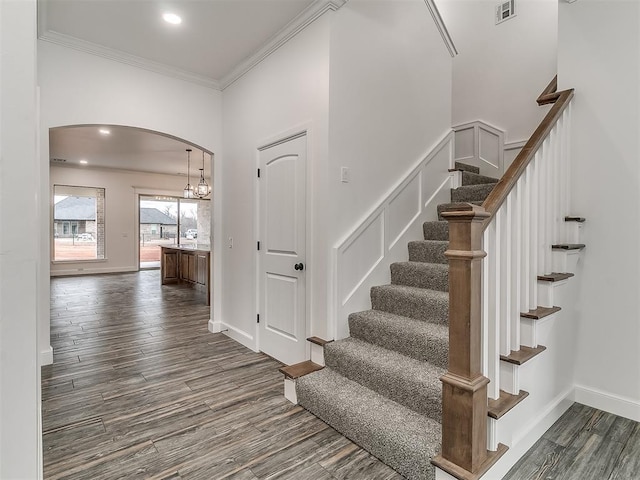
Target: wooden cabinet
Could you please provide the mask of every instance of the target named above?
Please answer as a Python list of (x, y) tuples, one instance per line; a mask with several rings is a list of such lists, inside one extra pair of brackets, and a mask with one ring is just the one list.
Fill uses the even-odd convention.
[(210, 305), (210, 252), (205, 249), (195, 248), (187, 246), (161, 246), (161, 282), (163, 285), (167, 284), (184, 283), (192, 286), (207, 293), (207, 305)]

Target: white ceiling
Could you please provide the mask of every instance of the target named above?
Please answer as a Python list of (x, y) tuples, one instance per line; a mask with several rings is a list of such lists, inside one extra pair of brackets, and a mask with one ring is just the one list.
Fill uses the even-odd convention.
[[(48, 41), (129, 63), (219, 89), (224, 88), (261, 60), (302, 27), (334, 3), (342, 4), (345, 0), (38, 0), (39, 38)], [(111, 135), (100, 135), (97, 126), (59, 127), (50, 131), (50, 158), (65, 159), (68, 166), (80, 166), (79, 159), (87, 159), (86, 168), (97, 167), (186, 175), (186, 148), (191, 147), (185, 142), (144, 130), (125, 127), (109, 127)], [(192, 177), (202, 165), (202, 151), (192, 147)], [(174, 12), (182, 17), (181, 25), (170, 25), (161, 18), (164, 12)], [(206, 174), (208, 178), (210, 168), (207, 162)]]
[[(203, 150), (190, 145), (179, 139), (132, 127), (90, 125), (86, 126), (59, 127), (50, 129), (50, 154), (51, 164), (87, 168), (106, 168), (187, 176), (187, 155), (186, 148), (192, 148), (190, 173), (191, 171), (192, 184), (196, 183), (202, 163)], [(205, 176), (210, 179), (211, 167), (209, 152), (205, 152)], [(109, 130), (111, 134), (105, 135), (100, 133), (101, 128)], [(86, 164), (81, 164), (80, 160), (86, 160)]]

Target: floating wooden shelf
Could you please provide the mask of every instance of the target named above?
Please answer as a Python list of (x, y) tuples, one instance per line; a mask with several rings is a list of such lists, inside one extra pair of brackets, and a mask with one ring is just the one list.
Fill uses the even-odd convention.
[(506, 362), (518, 365), (522, 365), (545, 350), (547, 350), (545, 346), (540, 345), (535, 348), (525, 346), (521, 346), (519, 351), (512, 351), (510, 355), (506, 356), (502, 355), (500, 357), (501, 360)]
[(540, 281), (555, 282), (565, 280), (574, 276), (574, 274), (572, 273), (550, 273), (552, 274), (545, 275), (541, 275), (536, 278)]
[(524, 318), (535, 319), (537, 320), (546, 317), (555, 313), (561, 310), (561, 308), (556, 306), (550, 307), (540, 307), (540, 305), (537, 309), (526, 312), (520, 314), (520, 316)]
[(313, 362), (309, 360), (296, 364), (288, 366), (282, 367), (279, 370), (279, 372), (284, 374), (288, 378), (292, 379), (296, 379), (300, 377), (319, 370), (323, 369), (324, 367)]
[(488, 399), (488, 416), (495, 419), (499, 419), (512, 409), (530, 394), (522, 389), (517, 395), (510, 394), (500, 389), (500, 397), (497, 399)]

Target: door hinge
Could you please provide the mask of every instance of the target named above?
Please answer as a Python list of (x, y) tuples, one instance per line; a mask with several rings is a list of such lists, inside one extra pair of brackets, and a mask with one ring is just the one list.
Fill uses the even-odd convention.
[(257, 322), (259, 325), (260, 321), (260, 316), (261, 315), (257, 314)]
[(257, 249), (259, 252), (260, 248), (260, 241), (257, 241)]
[(261, 171), (260, 173), (260, 168), (258, 168), (257, 171), (257, 177), (260, 178), (261, 174), (260, 176)]

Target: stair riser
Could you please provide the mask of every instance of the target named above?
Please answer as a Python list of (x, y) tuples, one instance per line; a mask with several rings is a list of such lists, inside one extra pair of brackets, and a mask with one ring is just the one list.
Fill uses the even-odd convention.
[(451, 203), (462, 202), (484, 201), (492, 190), (495, 184), (482, 184), (478, 185), (465, 186), (451, 190)]
[(373, 368), (366, 358), (361, 358), (344, 349), (339, 348), (339, 343), (325, 345), (325, 359), (326, 365), (342, 375), (372, 390), (438, 422), (441, 422), (442, 410), (441, 400), (442, 396), (440, 382), (436, 379), (435, 384), (430, 378), (417, 378), (407, 375), (403, 376), (392, 366), (382, 366), (382, 368)]
[(402, 285), (441, 291), (448, 291), (449, 284), (448, 273), (448, 269), (445, 265), (427, 263), (418, 267), (414, 265), (405, 263), (391, 264), (391, 284)]
[(448, 302), (428, 299), (421, 297), (400, 294), (395, 292), (387, 291), (373, 286), (371, 293), (372, 309), (385, 311), (397, 315), (413, 318), (417, 320), (428, 321), (445, 324), (448, 322)]
[(416, 360), (425, 361), (441, 368), (448, 368), (448, 337), (437, 337), (426, 332), (409, 330), (386, 322), (376, 321), (353, 313), (349, 318), (350, 335), (355, 338), (401, 353)]
[(469, 172), (477, 174), (479, 174), (479, 168), (462, 162), (458, 162), (456, 161), (454, 165), (456, 170), (460, 170)]
[(422, 242), (416, 241), (418, 242), (410, 242), (408, 246), (409, 256), (409, 261), (429, 263), (448, 264), (448, 260), (444, 253), (448, 248), (448, 243), (440, 243), (429, 241)]
[(432, 240), (449, 241), (449, 233), (448, 222), (440, 221), (436, 222), (435, 221), (431, 222), (425, 222), (423, 225), (423, 234), (425, 240)]
[(487, 184), (494, 184), (498, 182), (498, 179), (469, 172), (463, 171), (462, 174), (462, 185), (465, 186)]

